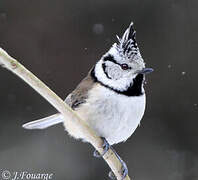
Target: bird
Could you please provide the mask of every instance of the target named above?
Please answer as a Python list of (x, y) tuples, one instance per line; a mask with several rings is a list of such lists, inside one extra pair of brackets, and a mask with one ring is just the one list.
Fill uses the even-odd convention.
[[(86, 76), (70, 94), (66, 97), (65, 102), (67, 104), (96, 132), (96, 134), (102, 138), (104, 142), (103, 146), (105, 150), (101, 156), (95, 149), (94, 154), (95, 157), (100, 157), (104, 155), (112, 145), (124, 142), (132, 135), (140, 123), (145, 111), (146, 101), (146, 97), (144, 87), (145, 75), (152, 72), (153, 68), (146, 68), (144, 60), (141, 55), (136, 39), (136, 32), (132, 21), (125, 31), (121, 38), (117, 36), (117, 42), (113, 44), (110, 48), (96, 63), (91, 69)], [(77, 130), (75, 126), (67, 122), (59, 112), (54, 115), (24, 124), (22, 128), (29, 129), (43, 129), (60, 123), (64, 124), (66, 130), (72, 137), (86, 141), (86, 138)], [(127, 167), (123, 160), (116, 154), (122, 165), (122, 178), (124, 179), (128, 173)]]

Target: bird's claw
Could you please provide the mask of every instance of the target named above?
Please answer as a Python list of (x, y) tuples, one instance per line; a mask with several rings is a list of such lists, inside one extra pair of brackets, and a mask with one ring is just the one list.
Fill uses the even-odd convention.
[(125, 179), (125, 178), (128, 174), (128, 169), (126, 164), (123, 160), (121, 163), (122, 163), (122, 179), (121, 180)]
[[(124, 180), (125, 178), (128, 174), (128, 169), (125, 163), (123, 161), (122, 166), (122, 173), (121, 171), (122, 175), (122, 179), (120, 180)], [(115, 175), (111, 170), (109, 173), (110, 180), (111, 179), (112, 180), (116, 180), (117, 179)]]
[[(122, 165), (121, 169), (122, 179), (120, 180), (124, 180), (125, 178), (128, 174), (128, 169), (126, 164), (120, 157), (113, 148), (114, 147), (110, 146), (108, 142), (105, 138), (101, 137), (103, 140), (103, 145), (102, 145), (104, 150), (102, 154), (101, 154), (96, 150), (94, 151), (93, 156), (97, 158), (99, 158), (103, 157), (105, 153), (109, 150), (110, 147), (111, 149), (115, 154), (116, 156), (119, 160)], [(115, 174), (111, 171), (109, 173), (109, 178), (110, 176), (111, 180), (115, 180), (116, 178)]]
[(93, 156), (97, 158), (99, 158), (103, 157), (105, 153), (109, 150), (110, 146), (108, 142), (105, 138), (101, 137), (103, 140), (103, 146), (102, 144), (103, 150), (104, 150), (102, 154), (101, 154), (96, 150), (94, 151)]
[[(128, 169), (126, 164), (120, 157), (115, 150), (111, 147), (112, 150), (115, 154), (119, 160), (122, 165), (121, 170), (122, 179), (120, 180), (124, 180), (125, 178), (128, 174)], [(116, 179), (116, 178), (115, 174), (111, 171), (110, 173), (109, 171), (109, 176), (112, 180)]]
[(111, 170), (108, 175), (111, 180), (116, 180), (117, 179), (115, 175)]

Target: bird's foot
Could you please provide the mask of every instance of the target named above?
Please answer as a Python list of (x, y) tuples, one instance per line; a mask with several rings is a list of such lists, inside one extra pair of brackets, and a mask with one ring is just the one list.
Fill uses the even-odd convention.
[[(103, 139), (103, 145), (102, 145), (104, 150), (102, 154), (101, 154), (96, 150), (94, 151), (93, 156), (97, 158), (99, 158), (103, 157), (105, 153), (109, 150), (110, 147), (111, 149), (115, 154), (116, 156), (119, 160), (122, 166), (121, 170), (122, 178), (121, 180), (124, 180), (125, 178), (128, 174), (128, 169), (126, 164), (117, 153), (104, 137), (100, 137)], [(116, 178), (116, 177), (112, 171), (109, 172), (109, 177), (113, 180), (117, 179)]]
[(128, 175), (128, 169), (126, 164), (123, 160), (122, 162), (122, 180)]
[(116, 180), (117, 179), (115, 175), (111, 170), (108, 175), (111, 180)]
[(94, 151), (93, 156), (97, 158), (100, 158), (104, 156), (104, 155), (109, 149), (111, 147), (108, 142), (104, 137), (100, 137), (103, 139), (103, 143), (102, 147), (103, 145), (103, 150), (104, 150), (102, 154), (101, 154), (96, 150)]
[[(128, 174), (128, 169), (126, 164), (117, 153), (111, 146), (112, 151), (114, 152), (116, 156), (119, 160), (122, 165), (121, 171), (122, 177), (122, 179), (120, 180), (124, 180), (125, 178)], [(112, 171), (109, 172), (109, 177), (113, 180), (117, 179), (116, 178), (116, 177)]]
[[(122, 173), (121, 171), (122, 175), (122, 179), (120, 180), (124, 180), (125, 178), (128, 174), (128, 169), (125, 163), (123, 161), (122, 168)], [(110, 170), (109, 175), (110, 179), (112, 180), (116, 180), (116, 178), (115, 174), (111, 171)]]

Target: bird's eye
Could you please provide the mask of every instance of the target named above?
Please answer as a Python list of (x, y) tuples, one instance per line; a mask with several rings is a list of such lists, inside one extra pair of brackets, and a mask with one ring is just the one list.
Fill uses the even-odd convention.
[(121, 64), (121, 68), (124, 70), (128, 70), (129, 68), (130, 67), (126, 64)]

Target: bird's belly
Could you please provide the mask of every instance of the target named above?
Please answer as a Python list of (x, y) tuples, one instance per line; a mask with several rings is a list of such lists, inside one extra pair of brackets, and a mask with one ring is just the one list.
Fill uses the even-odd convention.
[(113, 92), (106, 94), (102, 94), (102, 96), (96, 96), (90, 97), (88, 101), (82, 107), (77, 110), (82, 118), (96, 131), (97, 135), (101, 136), (106, 138), (108, 142), (112, 145), (126, 140), (130, 137), (138, 126), (141, 120), (144, 113), (145, 107), (145, 95), (129, 97), (127, 96), (116, 94), (110, 94)]

